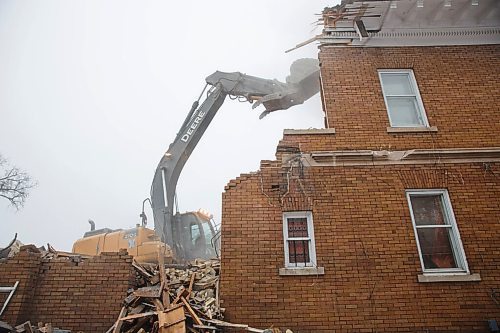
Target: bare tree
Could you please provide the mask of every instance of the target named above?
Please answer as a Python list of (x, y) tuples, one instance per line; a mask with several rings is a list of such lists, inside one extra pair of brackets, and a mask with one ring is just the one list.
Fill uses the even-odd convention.
[(8, 200), (12, 206), (13, 206), (18, 210), (23, 206), (28, 195), (29, 190), (37, 185), (35, 181), (25, 172), (14, 166), (9, 165), (6, 159), (0, 155), (0, 196)]

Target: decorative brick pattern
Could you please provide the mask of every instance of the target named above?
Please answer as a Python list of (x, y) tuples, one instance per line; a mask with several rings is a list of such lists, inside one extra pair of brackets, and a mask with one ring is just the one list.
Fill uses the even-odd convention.
[(0, 285), (5, 286), (13, 285), (17, 281), (21, 281), (18, 288), (1, 319), (12, 324), (18, 324), (28, 320), (34, 323), (39, 321), (52, 323), (56, 327), (85, 332), (104, 332), (114, 323), (120, 310), (123, 300), (127, 295), (127, 290), (132, 284), (133, 278), (135, 273), (131, 264), (133, 258), (125, 252), (115, 253), (106, 253), (83, 261), (77, 264), (66, 258), (58, 258), (50, 260), (42, 259), (40, 254), (24, 250), (4, 263), (0, 263)]

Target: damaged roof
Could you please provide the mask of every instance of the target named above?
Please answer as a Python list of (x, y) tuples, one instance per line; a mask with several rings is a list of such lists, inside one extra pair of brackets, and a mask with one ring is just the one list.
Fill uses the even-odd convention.
[(324, 26), (323, 34), (320, 39), (321, 44), (335, 44), (359, 46), (444, 45), (495, 44), (500, 43), (500, 1), (496, 0), (397, 0), (387, 1), (373, 0), (363, 1), (350, 0), (344, 1), (339, 5), (325, 8), (322, 15), (322, 19)]

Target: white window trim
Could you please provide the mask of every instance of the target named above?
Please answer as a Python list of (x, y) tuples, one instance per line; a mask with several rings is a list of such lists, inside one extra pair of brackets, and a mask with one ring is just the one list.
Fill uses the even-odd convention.
[[(417, 83), (414, 74), (413, 70), (409, 69), (379, 69), (378, 73), (385, 104), (391, 128), (403, 128), (407, 127), (414, 128), (419, 127), (426, 128), (430, 128), (428, 121), (422, 99), (420, 95)], [(408, 125), (408, 126), (393, 124), (389, 110), (389, 106), (382, 79), (382, 75), (386, 73), (399, 73), (408, 74), (410, 78), (410, 84), (413, 89), (417, 103), (418, 107), (418, 111), (419, 115), (423, 122), (423, 124), (419, 125)], [(388, 97), (395, 96), (397, 95), (391, 95)], [(403, 95), (406, 96), (414, 96), (412, 95)]]
[[(422, 271), (424, 275), (459, 275), (470, 274), (460, 235), (449, 196), (447, 189), (413, 189), (406, 191), (406, 194), (414, 231), (415, 238), (417, 245)], [(423, 259), (414, 216), (413, 209), (410, 198), (412, 196), (417, 196), (420, 195), (441, 195), (444, 208), (443, 214), (451, 227), (451, 233), (453, 237), (451, 243), (457, 263), (458, 268), (446, 269), (441, 268), (437, 269), (426, 269), (424, 263)]]
[[(294, 212), (283, 212), (283, 232), (284, 244), (285, 264), (285, 268), (290, 269), (303, 269), (307, 268), (316, 267), (316, 259), (315, 242), (313, 222), (312, 213), (311, 211), (296, 211)], [(309, 264), (301, 263), (289, 263), (288, 236), (288, 227), (287, 218), (307, 218), (307, 224), (310, 242), (309, 243), (309, 252), (310, 262)], [(300, 240), (300, 238), (290, 238), (295, 239)]]

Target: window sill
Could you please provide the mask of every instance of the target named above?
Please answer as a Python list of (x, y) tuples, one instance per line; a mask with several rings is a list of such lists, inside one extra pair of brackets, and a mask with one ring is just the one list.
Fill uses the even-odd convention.
[(325, 129), (285, 129), (284, 131), (284, 135), (333, 135), (336, 133), (334, 128), (327, 128)]
[(477, 282), (482, 280), (479, 273), (473, 274), (455, 274), (457, 275), (450, 274), (436, 275), (438, 274), (428, 275), (430, 274), (424, 275), (425, 274), (418, 275), (418, 282), (421, 283), (445, 282)]
[(437, 132), (438, 128), (436, 126), (433, 126), (429, 127), (387, 127), (387, 133), (409, 133), (428, 132)]
[(282, 276), (296, 276), (317, 275), (324, 275), (324, 267), (299, 267), (297, 268), (280, 268), (279, 271), (279, 275)]

